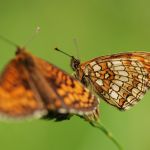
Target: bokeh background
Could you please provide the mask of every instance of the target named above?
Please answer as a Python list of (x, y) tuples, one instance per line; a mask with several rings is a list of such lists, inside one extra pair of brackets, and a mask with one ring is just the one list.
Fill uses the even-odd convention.
[[(150, 51), (150, 1), (146, 0), (63, 0), (0, 0), (0, 34), (15, 42), (20, 45), (25, 45), (31, 53), (51, 62), (71, 74), (72, 72), (69, 65), (71, 63), (69, 58), (57, 52), (53, 51), (53, 48), (57, 46), (72, 55), (77, 56), (77, 49), (72, 39), (77, 39), (78, 43), (80, 60), (83, 62), (99, 56), (122, 52), (143, 50), (146, 51)], [(77, 117), (73, 117), (70, 121), (57, 122), (42, 120), (24, 121), (17, 123), (12, 123), (0, 122), (0, 149), (7, 150), (42, 150), (40, 149), (49, 150), (93, 150), (117, 150), (116, 146), (101, 132), (91, 127), (88, 123)], [(101, 114), (101, 120), (106, 127), (110, 130), (123, 146), (125, 150), (150, 150), (150, 117), (148, 117), (150, 113), (150, 93), (147, 93), (143, 100), (131, 110), (125, 112), (121, 112), (105, 103), (101, 100), (100, 110)], [(0, 70), (4, 67), (8, 60), (14, 57), (15, 47), (1, 40), (0, 41)], [(37, 26), (40, 26), (41, 30), (29, 43), (27, 42), (34, 33)]]

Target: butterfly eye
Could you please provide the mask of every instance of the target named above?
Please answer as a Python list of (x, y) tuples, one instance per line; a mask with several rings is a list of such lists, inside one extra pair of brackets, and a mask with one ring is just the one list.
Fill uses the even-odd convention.
[(71, 67), (75, 72), (77, 70), (79, 65), (80, 65), (80, 60), (76, 59), (73, 57), (71, 59)]

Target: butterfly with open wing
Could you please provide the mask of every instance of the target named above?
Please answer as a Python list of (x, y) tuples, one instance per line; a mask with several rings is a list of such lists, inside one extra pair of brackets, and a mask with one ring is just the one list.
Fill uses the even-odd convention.
[(123, 53), (106, 56), (101, 56), (88, 61), (84, 63), (80, 63), (80, 60), (79, 60), (72, 56), (64, 52), (57, 48), (54, 49), (58, 51), (59, 51), (71, 57), (71, 66), (72, 68), (75, 72), (75, 77), (80, 81), (86, 86), (90, 86), (95, 92), (107, 102), (112, 105), (120, 109), (120, 110), (124, 110), (128, 109), (133, 106), (142, 99), (147, 90), (150, 88), (150, 53), (148, 52), (137, 52)]
[(88, 120), (97, 120), (99, 117), (99, 103), (96, 97), (88, 91), (88, 89), (83, 86), (80, 82), (69, 75), (62, 70), (50, 63), (49, 63), (42, 59), (32, 55), (23, 48), (18, 47), (17, 49), (15, 58), (12, 59), (4, 69), (4, 70), (0, 77), (0, 113), (2, 117), (13, 118), (38, 117), (37, 118), (43, 117), (54, 118), (57, 120), (61, 120), (65, 119), (71, 115), (77, 115), (82, 117)]

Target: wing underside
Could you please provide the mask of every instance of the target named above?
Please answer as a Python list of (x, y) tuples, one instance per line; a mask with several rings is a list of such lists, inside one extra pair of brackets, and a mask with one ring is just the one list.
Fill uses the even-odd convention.
[(140, 53), (128, 53), (109, 56), (99, 57), (90, 61), (89, 61), (87, 66), (90, 74), (89, 77), (95, 89), (100, 96), (109, 103), (119, 108), (120, 109), (124, 109), (124, 110), (129, 108), (135, 104), (140, 100), (141, 100), (146, 92), (150, 87), (150, 53), (142, 52)]

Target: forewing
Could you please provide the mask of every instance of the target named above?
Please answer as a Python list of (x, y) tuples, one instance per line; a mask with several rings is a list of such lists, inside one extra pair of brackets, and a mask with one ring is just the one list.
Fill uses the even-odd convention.
[[(55, 111), (60, 113), (63, 114), (69, 113), (70, 114), (75, 114), (86, 117), (91, 120), (95, 119), (94, 120), (98, 119), (99, 114), (98, 101), (95, 96), (88, 91), (80, 82), (69, 75), (65, 73), (65, 72), (53, 65), (43, 60), (38, 58), (37, 60), (36, 58), (36, 64), (38, 64), (38, 67), (40, 71), (46, 80), (49, 85), (49, 86), (57, 96), (57, 99), (52, 99), (53, 102), (55, 107)], [(47, 93), (50, 95), (51, 95), (51, 93)]]
[(150, 53), (144, 52), (139, 52), (134, 53), (124, 53), (115, 55), (100, 57), (94, 59), (90, 61), (85, 64), (83, 64), (88, 72), (89, 73), (88, 78), (94, 87), (97, 93), (102, 97), (109, 103), (119, 108), (120, 109), (124, 109), (124, 110), (129, 108), (135, 104), (140, 100), (141, 100), (144, 95), (146, 92), (150, 87)]
[(17, 59), (15, 59), (11, 60), (4, 70), (0, 78), (0, 113), (2, 117), (16, 118), (33, 117), (39, 117), (45, 114), (46, 112), (42, 104), (37, 98), (37, 97), (33, 91), (32, 87), (31, 86), (31, 82), (22, 65)]

